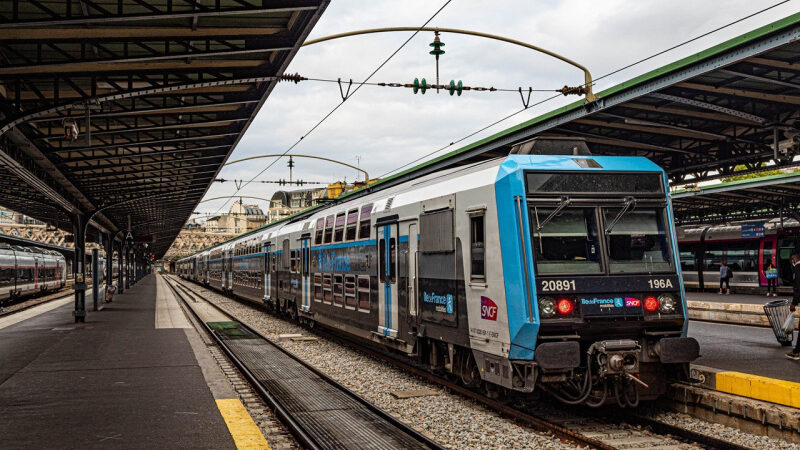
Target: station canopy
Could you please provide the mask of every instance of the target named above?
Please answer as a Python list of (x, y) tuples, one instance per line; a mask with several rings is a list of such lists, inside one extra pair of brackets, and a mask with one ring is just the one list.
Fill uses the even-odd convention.
[[(762, 171), (799, 166), (800, 148), (800, 14), (795, 14), (600, 92), (593, 103), (580, 100), (383, 180), (375, 188), (394, 184), (441, 169), (506, 155), (515, 144), (540, 136), (584, 137), (593, 154), (610, 155), (646, 156), (665, 169), (673, 185), (702, 182)], [(740, 197), (729, 194), (725, 198), (725, 207), (737, 209), (746, 215), (760, 207), (759, 201), (768, 201), (769, 195)], [(784, 196), (784, 207), (788, 212), (800, 205), (800, 192), (791, 186), (775, 192)], [(686, 197), (676, 205), (676, 213), (683, 217), (684, 209), (700, 198)], [(696, 213), (686, 210), (686, 217)]]
[(0, 204), (70, 231), (72, 216), (81, 215), (95, 228), (113, 235), (128, 228), (128, 221), (138, 241), (146, 241), (157, 258), (164, 254), (261, 107), (327, 5), (328, 0), (214, 0), (89, 0), (57, 1), (12, 0), (0, 2)]
[(707, 223), (705, 224), (724, 223), (747, 220), (779, 218), (791, 218), (800, 222), (800, 209), (797, 202), (800, 197), (800, 173), (785, 173), (750, 179), (743, 179), (705, 186), (695, 186), (678, 190), (672, 193), (672, 201), (675, 212), (675, 221), (677, 225)]

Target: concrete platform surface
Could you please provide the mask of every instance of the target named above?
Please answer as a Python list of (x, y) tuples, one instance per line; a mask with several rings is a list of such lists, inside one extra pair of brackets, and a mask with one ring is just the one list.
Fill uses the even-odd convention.
[(693, 337), (699, 341), (701, 357), (695, 363), (721, 370), (740, 372), (793, 382), (800, 382), (800, 362), (787, 359), (784, 355), (793, 347), (784, 347), (779, 344), (770, 328), (692, 321), (689, 325), (689, 336)]
[(156, 276), (150, 275), (119, 296), (101, 312), (90, 312), (85, 324), (75, 324), (71, 315), (72, 305), (67, 304), (0, 330), (0, 410), (4, 419), (0, 421), (0, 434), (3, 448), (211, 448), (220, 449), (236, 447), (212, 395), (187, 337), (187, 330), (176, 328), (156, 329)]
[(779, 293), (777, 297), (767, 297), (766, 293), (762, 294), (740, 294), (734, 293), (730, 295), (722, 294), (722, 295), (712, 292), (696, 292), (686, 291), (686, 297), (688, 301), (710, 302), (715, 303), (741, 304), (762, 305), (769, 301), (780, 299), (787, 299), (791, 300), (791, 294)]

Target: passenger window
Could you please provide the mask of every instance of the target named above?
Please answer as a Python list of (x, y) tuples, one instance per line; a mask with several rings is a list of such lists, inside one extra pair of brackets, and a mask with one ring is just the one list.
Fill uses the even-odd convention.
[(369, 204), (365, 205), (361, 208), (361, 212), (359, 226), (359, 239), (367, 239), (370, 237), (370, 233), (371, 229), (370, 222), (371, 213), (373, 205)]
[(322, 276), (318, 274), (314, 274), (314, 298), (316, 302), (321, 302), (323, 298), (322, 283)]
[(358, 307), (359, 311), (368, 312), (370, 311), (370, 276), (358, 276)]
[(390, 272), (389, 276), (391, 284), (396, 282), (397, 255), (395, 239), (393, 236), (389, 241), (390, 260), (389, 265), (390, 263)]
[(333, 300), (334, 305), (339, 306), (343, 305), (343, 275), (334, 275), (333, 294)]
[(334, 216), (332, 215), (325, 218), (324, 242), (326, 244), (331, 243), (333, 234)]
[(336, 216), (335, 223), (334, 242), (342, 242), (344, 233), (345, 217), (345, 213), (341, 213)]
[(322, 244), (323, 234), (324, 224), (324, 220), (325, 219), (321, 218), (317, 220), (316, 225), (315, 238), (314, 242), (316, 246)]
[(296, 252), (295, 250), (291, 250), (291, 270), (290, 268), (291, 273), (296, 273), (297, 271), (297, 259)]
[(386, 256), (385, 247), (385, 239), (380, 239), (378, 244), (379, 250), (379, 279), (383, 284), (386, 280), (386, 265), (385, 261)]
[(474, 215), (470, 217), (470, 237), (471, 279), (474, 281), (485, 281), (485, 256), (484, 215)]
[(356, 279), (354, 275), (346, 275), (345, 278), (344, 288), (345, 298), (345, 306), (354, 310), (356, 306)]
[(345, 240), (348, 241), (352, 241), (356, 239), (356, 235), (358, 222), (358, 209), (348, 211), (347, 220)]
[(330, 304), (332, 300), (332, 296), (331, 275), (327, 274), (323, 276), (323, 299), (324, 303)]

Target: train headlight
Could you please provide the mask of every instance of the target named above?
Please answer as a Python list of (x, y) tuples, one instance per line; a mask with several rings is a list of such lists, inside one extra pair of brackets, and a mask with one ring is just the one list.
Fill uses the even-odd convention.
[(552, 298), (548, 297), (543, 297), (539, 299), (539, 307), (540, 313), (543, 317), (547, 318), (555, 316), (556, 312), (556, 307), (555, 302)]
[(646, 311), (651, 313), (656, 311), (659, 307), (659, 302), (657, 298), (653, 296), (647, 296), (644, 301), (644, 308)]
[(658, 296), (659, 307), (659, 311), (666, 314), (673, 313), (676, 305), (673, 296), (669, 294), (662, 294)]

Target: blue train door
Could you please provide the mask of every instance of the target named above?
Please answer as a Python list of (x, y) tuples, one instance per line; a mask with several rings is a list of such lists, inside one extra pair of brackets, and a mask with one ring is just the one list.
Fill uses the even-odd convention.
[(310, 308), (310, 276), (309, 278), (310, 270), (310, 237), (303, 237), (301, 240), (301, 262), (300, 266), (301, 276), (301, 294), (302, 302), (300, 310), (304, 312), (308, 312)]
[(264, 251), (264, 301), (269, 303), (271, 295), (270, 297), (271, 264), (270, 244), (265, 244)]
[(398, 287), (397, 258), (398, 232), (397, 223), (385, 225), (379, 225), (377, 229), (378, 261), (378, 284), (379, 323), (378, 332), (387, 337), (397, 337), (397, 326), (398, 318), (397, 307)]

